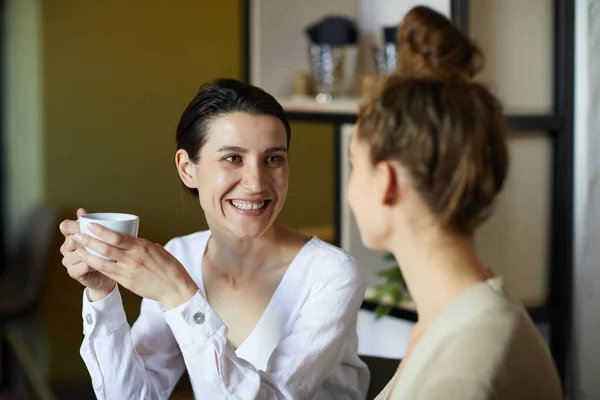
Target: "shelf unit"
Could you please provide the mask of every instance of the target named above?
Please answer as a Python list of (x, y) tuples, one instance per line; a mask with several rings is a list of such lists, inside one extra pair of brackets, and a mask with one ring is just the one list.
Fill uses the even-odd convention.
[[(531, 318), (536, 322), (553, 323), (559, 320), (560, 315), (549, 307), (535, 307), (533, 308), (528, 308), (527, 310)], [(403, 319), (409, 321), (416, 322), (418, 315), (412, 310), (400, 307), (394, 307), (389, 314), (392, 317)], [(379, 304), (376, 302), (369, 300), (364, 300), (361, 308), (371, 311), (375, 310)]]
[[(549, 230), (546, 260), (548, 264), (548, 296), (545, 305), (527, 308), (535, 323), (548, 324), (550, 331), (549, 345), (563, 381), (567, 364), (572, 312), (573, 198), (573, 141), (574, 71), (574, 3), (570, 0), (535, 0), (534, 2), (550, 2), (551, 22), (547, 34), (552, 36), (549, 42), (550, 65), (548, 75), (551, 85), (549, 92), (550, 104), (528, 111), (522, 107), (517, 108), (518, 112), (507, 110), (506, 117), (511, 130), (520, 135), (543, 132), (550, 142), (551, 162), (549, 176)], [(340, 236), (343, 229), (341, 204), (342, 200), (340, 159), (343, 151), (341, 141), (343, 125), (355, 123), (358, 100), (354, 98), (346, 98), (327, 105), (320, 105), (310, 99), (275, 93), (285, 109), (290, 120), (332, 123), (334, 127), (334, 139), (333, 172), (337, 184), (335, 188), (334, 233), (335, 237), (333, 242), (339, 245), (342, 241)], [(261, 86), (261, 82), (255, 82), (256, 71), (252, 71), (252, 32), (252, 2), (257, 0), (242, 0), (243, 5), (242, 28), (244, 52), (243, 75), (246, 81)], [(449, 16), (462, 30), (470, 34), (474, 21), (472, 17), (473, 5), (491, 4), (494, 0), (449, 0)], [(416, 312), (396, 307), (391, 312), (390, 316), (410, 321), (417, 321)], [(361, 307), (366, 310), (374, 310), (377, 304), (366, 299)], [(509, 0), (513, 5), (523, 0)], [(546, 87), (544, 81), (538, 87)]]

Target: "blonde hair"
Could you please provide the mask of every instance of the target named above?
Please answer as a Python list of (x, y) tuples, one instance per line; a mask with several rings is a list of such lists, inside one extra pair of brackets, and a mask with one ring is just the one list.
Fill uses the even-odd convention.
[(446, 17), (426, 7), (415, 7), (405, 18), (400, 26), (398, 34), (402, 40), (402, 56), (400, 69), (383, 81), (362, 103), (359, 111), (357, 137), (369, 145), (371, 161), (375, 164), (382, 161), (396, 161), (408, 171), (417, 190), (444, 228), (463, 235), (472, 235), (476, 227), (488, 217), (494, 200), (503, 187), (508, 168), (508, 156), (506, 144), (506, 125), (500, 102), (485, 86), (469, 81), (483, 64), (483, 55)]

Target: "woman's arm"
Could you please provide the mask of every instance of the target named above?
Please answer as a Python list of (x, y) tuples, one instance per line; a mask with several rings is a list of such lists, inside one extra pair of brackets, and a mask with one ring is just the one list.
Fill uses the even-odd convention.
[(131, 330), (126, 318), (118, 288), (115, 288), (109, 296), (97, 302), (90, 302), (84, 292), (83, 310), (84, 338), (80, 352), (91, 376), (96, 397), (101, 400), (118, 399), (122, 400), (137, 399), (167, 399), (183, 373), (185, 366), (179, 347), (169, 327), (165, 322), (160, 305), (154, 301), (143, 298), (140, 315)]
[[(258, 371), (253, 365), (237, 356), (227, 341), (227, 328), (212, 309), (183, 265), (169, 252), (170, 244), (163, 247), (142, 239), (111, 232), (100, 226), (89, 226), (104, 242), (87, 236), (81, 244), (114, 261), (114, 263), (78, 250), (78, 254), (86, 264), (142, 297), (156, 299), (166, 310), (163, 316), (181, 348), (190, 377), (197, 393), (206, 398), (267, 399), (297, 399), (312, 398), (342, 359), (344, 347), (356, 326), (356, 316), (364, 295), (365, 287), (353, 259), (347, 256), (328, 257), (326, 252), (315, 257), (312, 261), (321, 264), (311, 269), (313, 276), (302, 307), (295, 320), (289, 335), (283, 338), (272, 354), (266, 371)], [(365, 378), (356, 367), (344, 365), (355, 377), (333, 389), (325, 389), (321, 393), (333, 392), (330, 398), (360, 399), (365, 383), (357, 384), (358, 378)]]

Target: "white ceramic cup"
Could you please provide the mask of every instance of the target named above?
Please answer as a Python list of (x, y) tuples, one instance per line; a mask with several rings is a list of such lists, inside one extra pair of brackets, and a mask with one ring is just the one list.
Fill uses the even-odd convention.
[[(100, 240), (102, 240), (89, 230), (89, 224), (93, 223), (104, 227), (112, 231), (128, 235), (137, 237), (139, 228), (139, 217), (135, 215), (122, 213), (92, 213), (83, 216), (78, 219), (80, 231), (81, 233)], [(110, 261), (110, 259), (101, 255), (86, 247), (86, 251), (91, 254), (102, 258)]]

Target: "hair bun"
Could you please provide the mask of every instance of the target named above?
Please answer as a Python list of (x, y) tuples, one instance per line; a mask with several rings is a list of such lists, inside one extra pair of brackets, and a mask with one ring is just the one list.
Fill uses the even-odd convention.
[(401, 74), (445, 80), (471, 80), (480, 72), (484, 64), (484, 56), (478, 47), (446, 17), (430, 8), (423, 6), (417, 6), (407, 13), (400, 24), (397, 32), (400, 48), (400, 60), (398, 70)]

